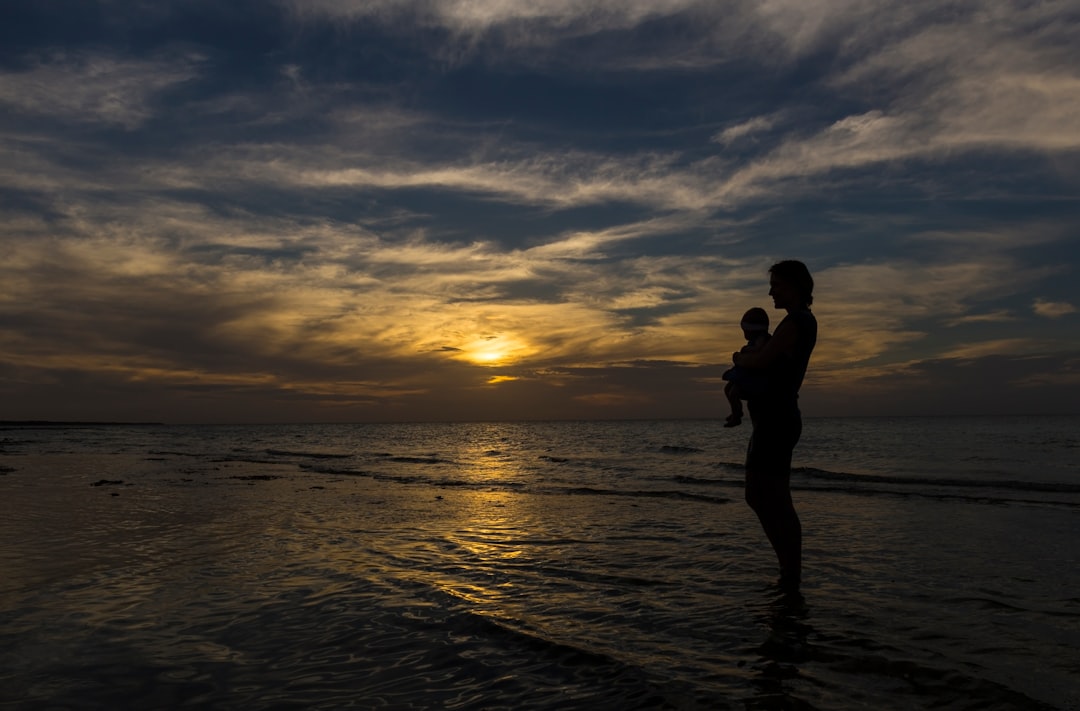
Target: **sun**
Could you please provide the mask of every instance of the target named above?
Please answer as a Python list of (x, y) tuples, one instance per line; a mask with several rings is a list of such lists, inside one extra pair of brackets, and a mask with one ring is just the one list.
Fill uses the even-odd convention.
[(522, 339), (515, 336), (501, 334), (497, 335), (480, 337), (468, 343), (461, 349), (463, 359), (477, 365), (491, 367), (505, 365), (516, 361), (532, 353), (533, 349)]

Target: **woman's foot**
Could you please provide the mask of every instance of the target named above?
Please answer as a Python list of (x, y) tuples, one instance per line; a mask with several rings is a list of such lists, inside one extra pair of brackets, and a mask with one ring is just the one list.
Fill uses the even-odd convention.
[(801, 585), (801, 571), (782, 571), (778, 580), (777, 585), (781, 592), (787, 594), (792, 594), (799, 593)]

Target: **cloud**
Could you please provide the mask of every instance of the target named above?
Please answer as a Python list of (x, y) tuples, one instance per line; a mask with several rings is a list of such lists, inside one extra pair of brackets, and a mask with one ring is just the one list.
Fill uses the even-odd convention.
[(944, 359), (967, 360), (1001, 355), (1016, 356), (1025, 356), (1043, 353), (1053, 344), (1022, 338), (1007, 338), (967, 344), (951, 348), (941, 353), (939, 357)]
[(86, 402), (136, 390), (184, 398), (238, 397), (333, 407), (433, 407), (458, 417), (454, 397), (509, 411), (527, 393), (550, 414), (575, 403), (646, 410), (663, 404), (662, 387), (720, 389), (716, 379), (742, 340), (737, 319), (749, 305), (768, 305), (766, 268), (782, 256), (806, 258), (816, 277), (822, 334), (808, 386), (912, 384), (933, 364), (950, 371), (1062, 348), (1068, 337), (1047, 328), (1075, 311), (1068, 271), (1076, 218), (1071, 206), (1080, 88), (1068, 5), (958, 2), (870, 5), (849, 0), (513, 2), (494, 0), (315, 1), (283, 3), (289, 14), (265, 10), (242, 27), (230, 13), (207, 13), (205, 30), (193, 35), (164, 10), (135, 57), (107, 38), (59, 53), (46, 37), (0, 72), (0, 199), (0, 369), (0, 389), (27, 381), (61, 388), (100, 378), (101, 388), (83, 386)]
[(999, 323), (1010, 322), (1018, 320), (1017, 316), (1011, 312), (1006, 310), (993, 311), (995, 312), (966, 314), (957, 318), (945, 321), (945, 326), (954, 327), (966, 324), (985, 323)]
[[(752, 45), (751, 61), (766, 66), (776, 58), (767, 48), (785, 41), (792, 61), (823, 46), (837, 47), (836, 72), (822, 76), (814, 87), (817, 100), (859, 108), (838, 116), (793, 103), (781, 131), (777, 112), (750, 117), (711, 134), (718, 153), (705, 155), (701, 146), (616, 153), (584, 149), (557, 149), (521, 139), (513, 131), (496, 141), (477, 139), (479, 126), (405, 108), (399, 98), (383, 92), (379, 101), (343, 100), (365, 83), (315, 82), (301, 61), (281, 63), (282, 82), (270, 95), (238, 94), (193, 102), (192, 109), (246, 105), (259, 124), (318, 119), (326, 131), (285, 140), (219, 144), (203, 155), (191, 150), (183, 164), (144, 165), (125, 179), (132, 184), (191, 189), (247, 184), (293, 189), (406, 191), (428, 189), (558, 209), (618, 203), (670, 210), (736, 209), (754, 201), (819, 193), (827, 183), (810, 179), (824, 175), (840, 182), (845, 173), (908, 160), (939, 165), (946, 157), (989, 150), (1062, 151), (1080, 147), (1080, 132), (1072, 118), (1080, 112), (1080, 78), (1063, 43), (1063, 31), (1046, 28), (1050, 11), (996, 4), (981, 18), (961, 2), (949, 14), (930, 4), (870, 10), (852, 2), (725, 4), (726, 13), (701, 2), (636, 3), (491, 2), (292, 3), (293, 11), (307, 17), (339, 17), (394, 24), (411, 18), (459, 32), (486, 34), (512, 25), (541, 23), (555, 45), (568, 37), (641, 26), (657, 18), (693, 15), (700, 32), (720, 47)], [(138, 127), (153, 113), (152, 97), (168, 86), (192, 77), (199, 66), (197, 56), (178, 62), (132, 60), (82, 54), (77, 58), (58, 56), (25, 73), (5, 75), (7, 89), (0, 96), (32, 112)], [(22, 156), (15, 180), (28, 187), (47, 188), (42, 155)], [(767, 132), (771, 140), (753, 157), (730, 154), (742, 141)], [(614, 65), (629, 58), (608, 47)]]
[(1036, 299), (1032, 306), (1033, 311), (1039, 316), (1047, 318), (1056, 319), (1077, 312), (1076, 307), (1069, 303), (1065, 302), (1055, 302)]
[(1039, 359), (1038, 363), (1044, 367), (1025, 374), (1015, 379), (1015, 383), (1020, 387), (1033, 389), (1048, 388), (1058, 389), (1063, 398), (1076, 397), (1076, 388), (1080, 387), (1080, 354), (1072, 353), (1065, 353), (1064, 355), (1053, 359)]
[(15, 112), (78, 123), (115, 124), (129, 130), (135, 129), (155, 115), (154, 98), (166, 89), (197, 77), (200, 58), (193, 55), (147, 60), (84, 53), (66, 54), (60, 53), (37, 59), (29, 69), (0, 73), (0, 102)]
[[(1061, 20), (1061, 5), (1020, 7), (1010, 3), (994, 3), (977, 18), (965, 4), (955, 2), (954, 13), (943, 15), (938, 5), (909, 4), (860, 10), (849, 2), (808, 3), (762, 2), (760, 13), (796, 55), (810, 52), (826, 41), (838, 49), (840, 71), (827, 77), (825, 85), (835, 91), (835, 99), (870, 106), (835, 119), (813, 132), (787, 133), (778, 146), (726, 176), (717, 193), (728, 202), (756, 198), (790, 180), (900, 161), (938, 162), (961, 153), (979, 154), (989, 150), (1053, 152), (1080, 148), (1080, 125), (1072, 118), (1080, 113), (1080, 72), (1067, 39), (1069, 22)], [(725, 146), (745, 134), (770, 126), (768, 119), (756, 118), (732, 127), (713, 138)], [(836, 38), (845, 27), (846, 38)]]
[(574, 400), (587, 406), (594, 406), (606, 408), (623, 408), (633, 406), (638, 406), (650, 403), (650, 398), (638, 393), (602, 392), (577, 395)]
[(280, 0), (293, 16), (308, 22), (327, 20), (345, 24), (376, 23), (383, 31), (425, 40), (425, 49), (449, 67), (474, 61), (547, 68), (557, 67), (612, 72), (638, 71), (703, 70), (752, 57), (769, 65), (794, 61), (827, 38), (841, 35), (844, 28), (859, 28), (859, 20), (870, 13), (859, 12), (860, 3), (807, 3), (687, 0), (592, 0), (583, 3), (566, 0), (541, 0), (526, 3), (501, 0), (378, 0), (371, 2), (360, 0)]
[(464, 32), (480, 32), (517, 23), (542, 24), (568, 33), (581, 34), (631, 27), (653, 17), (672, 15), (703, 5), (702, 0), (595, 0), (585, 3), (568, 0), (540, 0), (524, 3), (501, 0), (442, 0), (438, 2), (418, 0), (283, 0), (299, 16), (322, 15), (350, 20), (369, 19), (385, 22), (399, 22), (405, 19)]
[(766, 131), (774, 127), (779, 119), (775, 116), (758, 116), (751, 119), (729, 127), (714, 135), (711, 140), (727, 146), (754, 134)]
[(825, 374), (811, 370), (799, 400), (805, 412), (826, 415), (834, 413), (848, 415), (888, 413), (898, 415), (1072, 414), (1080, 393), (1076, 351), (1025, 354), (993, 353), (1003, 344), (997, 344), (980, 355), (972, 351), (959, 358), (938, 359), (932, 358), (879, 366), (856, 368)]
[[(658, 332), (620, 327), (620, 317), (593, 294), (575, 300), (578, 281), (596, 273), (559, 256), (557, 269), (543, 252), (502, 251), (480, 243), (456, 245), (414, 240), (386, 240), (363, 230), (331, 223), (302, 225), (289, 220), (223, 219), (212, 214), (158, 201), (153, 212), (138, 206), (88, 220), (86, 214), (69, 220), (66, 228), (79, 236), (43, 239), (40, 235), (7, 236), (4, 267), (6, 321), (19, 324), (0, 345), (5, 360), (28, 367), (51, 362), (57, 367), (76, 365), (66, 353), (77, 350), (79, 368), (128, 372), (131, 377), (208, 382), (211, 367), (227, 378), (244, 371), (259, 379), (298, 383), (312, 380), (304, 373), (355, 367), (384, 371), (389, 378), (399, 378), (400, 363), (428, 362), (440, 354), (485, 366), (528, 358), (534, 362), (620, 358), (628, 344), (640, 340), (640, 353), (673, 352)], [(550, 297), (544, 301), (508, 297), (504, 290), (547, 271)]]
[[(990, 145), (1036, 150), (1058, 150), (1080, 146), (1080, 129), (1071, 118), (1080, 108), (1080, 74), (1071, 58), (1069, 21), (1062, 18), (1062, 3), (1031, 5), (1001, 2), (991, 4), (975, 16), (972, 8), (957, 2), (955, 15), (920, 13), (934, 22), (909, 20), (904, 30), (852, 62), (851, 67), (832, 81), (838, 89), (890, 86), (891, 96), (886, 95), (893, 130), (878, 135), (905, 155), (961, 149), (977, 150)], [(855, 36), (865, 46), (874, 34)], [(924, 143), (910, 141), (913, 134)]]
[(708, 175), (694, 170), (673, 169), (674, 156), (646, 153), (622, 158), (575, 151), (558, 153), (524, 146), (509, 151), (499, 160), (430, 161), (399, 154), (345, 153), (335, 147), (292, 149), (276, 146), (246, 146), (205, 157), (205, 162), (182, 171), (172, 171), (171, 180), (177, 185), (193, 185), (201, 181), (246, 182), (287, 188), (408, 190), (429, 189), (485, 196), (519, 204), (567, 208), (616, 202), (626, 202), (667, 209), (698, 210), (709, 208), (714, 204)]
[[(725, 362), (740, 340), (736, 325), (745, 307), (763, 301), (766, 260), (694, 254), (647, 255), (627, 245), (702, 227), (701, 216), (681, 213), (589, 231), (570, 231), (549, 236), (530, 246), (508, 249), (490, 241), (444, 242), (422, 231), (239, 213), (229, 215), (160, 197), (127, 205), (69, 204), (70, 211), (50, 224), (30, 221), (9, 236), (5, 279), (24, 304), (38, 304), (37, 327), (23, 332), (42, 339), (32, 348), (21, 342), (22, 353), (40, 353), (76, 340), (92, 353), (133, 353), (132, 372), (152, 368), (199, 372), (193, 363), (217, 363), (227, 371), (257, 361), (298, 377), (306, 367), (344, 368), (360, 361), (398, 377), (386, 362), (410, 362), (441, 354), (469, 363), (594, 364), (637, 358), (703, 363)], [(818, 351), (828, 368), (867, 361), (924, 339), (930, 321), (957, 323), (986, 300), (1039, 281), (1048, 271), (1026, 268), (992, 250), (977, 258), (926, 265), (913, 260), (834, 266), (818, 270), (818, 313), (829, 329)], [(155, 320), (186, 325), (170, 336)], [(47, 287), (58, 281), (68, 286), (61, 293)], [(482, 348), (497, 339), (501, 350)], [(128, 294), (146, 294), (133, 303)]]
[(896, 260), (878, 263), (831, 266), (815, 274), (815, 311), (828, 328), (822, 335), (818, 353), (830, 367), (873, 360), (887, 353), (915, 346), (940, 325), (953, 325), (979, 309), (979, 304), (1000, 298), (1010, 291), (1018, 292), (1041, 281), (1048, 272), (1043, 269), (1022, 267), (1011, 257), (990, 251), (978, 256), (940, 255), (930, 264), (907, 260)]

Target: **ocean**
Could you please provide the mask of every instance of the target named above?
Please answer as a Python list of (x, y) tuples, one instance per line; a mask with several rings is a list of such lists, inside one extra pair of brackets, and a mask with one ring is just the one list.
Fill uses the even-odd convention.
[(807, 418), (791, 484), (804, 529), (803, 599), (778, 594), (775, 559), (753, 514), (742, 501), (742, 459), (751, 428), (724, 429), (719, 421), (213, 426), (9, 426), (0, 432), (0, 709), (828, 709), (1080, 709), (1080, 417)]

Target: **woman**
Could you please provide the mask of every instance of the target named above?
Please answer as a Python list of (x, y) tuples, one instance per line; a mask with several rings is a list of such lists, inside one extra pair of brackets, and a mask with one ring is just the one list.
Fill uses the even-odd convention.
[(745, 500), (755, 512), (777, 556), (780, 567), (780, 586), (783, 591), (797, 592), (801, 582), (802, 527), (790, 496), (790, 474), (792, 453), (801, 433), (801, 414), (798, 407), (798, 395), (817, 336), (817, 322), (810, 309), (813, 299), (813, 279), (803, 262), (788, 259), (770, 267), (770, 294), (776, 307), (788, 312), (776, 329), (772, 338), (759, 352), (733, 354), (734, 365), (764, 370), (770, 383), (767, 392), (748, 400), (747, 405), (753, 427), (746, 460)]

